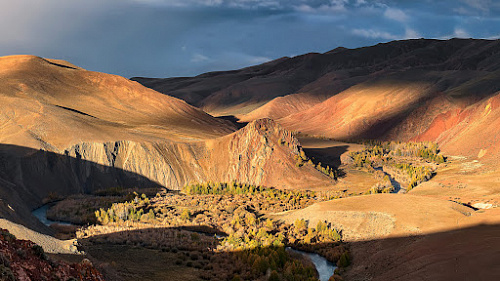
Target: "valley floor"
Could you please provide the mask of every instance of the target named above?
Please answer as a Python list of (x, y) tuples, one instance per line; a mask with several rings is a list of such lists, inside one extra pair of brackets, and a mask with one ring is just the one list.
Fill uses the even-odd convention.
[[(317, 188), (313, 191), (283, 191), (233, 183), (209, 183), (187, 186), (182, 194), (148, 191), (148, 195), (140, 195), (129, 190), (113, 190), (111, 195), (76, 195), (54, 203), (47, 213), (49, 219), (67, 221), (82, 225), (90, 224), (77, 232), (78, 240), (87, 257), (100, 269), (108, 280), (263, 280), (276, 276), (280, 280), (317, 278), (313, 265), (304, 257), (285, 251), (285, 246), (317, 253), (340, 266), (334, 280), (447, 280), (451, 277), (460, 280), (490, 280), (500, 274), (494, 262), (500, 258), (500, 218), (498, 180), (495, 170), (490, 170), (477, 159), (449, 156), (447, 162), (438, 164), (419, 158), (399, 158), (389, 151), (382, 155), (373, 154), (373, 147), (360, 144), (345, 143), (325, 139), (303, 138), (301, 142), (308, 158), (339, 169), (338, 180), (334, 186)], [(394, 165), (395, 160), (415, 166), (433, 168), (433, 176), (404, 192), (389, 187), (395, 181), (405, 187), (410, 179)], [(19, 237), (35, 241), (53, 253), (68, 254), (75, 251), (72, 240), (61, 241), (48, 236), (29, 235), (30, 231), (20, 231)], [(359, 155), (369, 155), (371, 165), (358, 166), (352, 161)], [(61, 237), (69, 237), (72, 228), (53, 226)], [(3, 228), (16, 229), (21, 228), (3, 220)], [(84, 258), (60, 255), (53, 258), (77, 260)], [(383, 167), (389, 174), (369, 168), (372, 165)]]

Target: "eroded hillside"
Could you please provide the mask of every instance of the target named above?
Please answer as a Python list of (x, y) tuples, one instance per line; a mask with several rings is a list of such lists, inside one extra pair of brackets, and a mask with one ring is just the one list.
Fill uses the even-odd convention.
[(270, 119), (256, 120), (237, 132), (230, 122), (217, 119), (194, 107), (176, 98), (161, 94), (121, 77), (83, 70), (65, 62), (57, 62), (33, 56), (13, 56), (0, 58), (1, 79), (0, 138), (0, 189), (4, 199), (2, 213), (8, 218), (31, 225), (37, 225), (36, 221), (29, 215), (29, 211), (42, 203), (42, 199), (51, 196), (93, 192), (97, 190), (118, 187), (162, 187), (177, 190), (191, 182), (238, 182), (286, 188), (321, 187), (331, 184), (334, 180), (310, 166), (297, 167), (296, 158), (302, 149), (294, 136)]
[[(500, 40), (459, 39), (443, 40), (418, 39), (391, 42), (357, 49), (339, 48), (323, 54), (312, 53), (291, 58), (284, 58), (264, 64), (235, 71), (207, 73), (193, 78), (163, 79), (133, 78), (147, 86), (185, 99), (192, 104), (216, 115), (233, 115), (245, 122), (265, 117), (273, 118), (287, 129), (313, 135), (345, 140), (358, 140), (365, 139), (437, 141), (446, 153), (476, 156), (481, 152), (485, 159), (496, 160), (499, 150), (496, 140), (498, 135), (494, 128), (498, 126), (497, 100), (500, 88), (497, 82), (500, 75)], [(186, 97), (187, 93), (200, 93), (195, 96)]]

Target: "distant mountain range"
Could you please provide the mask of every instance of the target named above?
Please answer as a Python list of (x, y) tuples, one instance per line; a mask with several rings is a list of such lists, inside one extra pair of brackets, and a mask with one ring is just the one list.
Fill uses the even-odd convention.
[(189, 78), (131, 78), (144, 85), (160, 92), (180, 98), (215, 116), (234, 116), (243, 123), (265, 117), (272, 118), (287, 129), (313, 135), (329, 137), (344, 140), (376, 139), (391, 140), (430, 140), (439, 142), (442, 148), (449, 153), (490, 158), (499, 156), (500, 123), (499, 98), (500, 84), (500, 40), (458, 39), (442, 40), (418, 39), (391, 42), (357, 49), (338, 48), (324, 54), (312, 53), (290, 58), (283, 58), (256, 66), (232, 71), (212, 72)]

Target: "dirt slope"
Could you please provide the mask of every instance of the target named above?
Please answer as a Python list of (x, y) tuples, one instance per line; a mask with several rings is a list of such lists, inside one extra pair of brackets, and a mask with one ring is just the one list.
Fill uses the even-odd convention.
[(177, 99), (145, 88), (139, 84), (118, 76), (88, 71), (79, 68), (75, 68), (68, 63), (55, 63), (36, 56), (11, 56), (0, 58), (0, 104), (0, 124), (1, 130), (0, 143), (20, 145), (27, 147), (58, 150), (82, 141), (108, 141), (120, 139), (184, 139), (201, 139), (217, 137), (232, 132), (234, 128)]
[(500, 92), (496, 92), (490, 97), (486, 97), (475, 102), (469, 101), (475, 97), (461, 98), (456, 98), (452, 96), (453, 91), (438, 93), (434, 82), (430, 79), (426, 82), (417, 83), (392, 76), (373, 82), (368, 82), (357, 85), (327, 100), (308, 109), (288, 116), (278, 120), (285, 128), (311, 134), (346, 140), (372, 139), (395, 140), (407, 141), (411, 140), (424, 141), (436, 141), (446, 153), (456, 155), (477, 156), (482, 149), (484, 157), (492, 160), (497, 159), (500, 151), (497, 140), (499, 137), (497, 128), (500, 120), (499, 102)]
[(103, 276), (95, 269), (90, 261), (86, 259), (77, 264), (69, 264), (65, 262), (56, 262), (48, 259), (43, 249), (32, 241), (26, 240), (22, 240), (10, 233), (4, 229), (0, 229), (0, 254), (2, 258), (1, 275), (3, 280), (94, 280), (99, 281), (104, 280)]
[(500, 40), (459, 39), (441, 40), (418, 39), (391, 42), (357, 49), (338, 49), (322, 54), (308, 54), (291, 58), (285, 58), (265, 64), (234, 71), (211, 73), (179, 80), (159, 79), (139, 80), (147, 86), (184, 98), (189, 94), (204, 92), (199, 98), (187, 99), (191, 103), (217, 115), (233, 115), (246, 122), (264, 117), (272, 118), (289, 130), (346, 140), (373, 138), (392, 140), (436, 140), (447, 153), (477, 156), (481, 150), (492, 162), (496, 161), (499, 151), (498, 134), (494, 128), (498, 127), (497, 101), (500, 90)]
[[(344, 236), (348, 241), (367, 240), (377, 238), (425, 234), (467, 226), (475, 221), (476, 216), (471, 217), (475, 210), (459, 204), (445, 200), (428, 197), (405, 194), (376, 194), (378, 195), (359, 196), (318, 203), (305, 209), (287, 214), (283, 217), (293, 222), (296, 218), (304, 218), (310, 220), (310, 225), (315, 226), (318, 220), (327, 220), (343, 231)], [(496, 219), (500, 222), (500, 218)]]
[(14, 223), (4, 219), (0, 219), (0, 228), (6, 229), (18, 239), (29, 240), (35, 243), (43, 248), (45, 252), (49, 253), (62, 254), (79, 254), (76, 245), (76, 239), (66, 240), (60, 240), (51, 236), (38, 233), (21, 225)]
[(307, 219), (312, 227), (320, 220), (326, 220), (341, 230), (344, 237), (350, 244), (353, 260), (352, 265), (343, 276), (347, 280), (494, 280), (500, 273), (495, 262), (500, 256), (498, 233), (500, 222), (500, 213), (498, 209), (478, 211), (456, 203), (441, 199), (421, 196), (392, 194), (380, 194), (354, 197), (318, 203), (304, 209), (277, 216), (292, 222), (299, 218)]
[[(425, 72), (417, 78), (426, 80), (425, 73), (435, 71), (482, 71), (491, 72), (499, 69), (498, 57), (499, 42), (490, 40), (458, 39), (444, 40), (417, 39), (413, 40), (395, 41), (357, 49), (338, 48), (323, 54), (312, 53), (290, 58), (283, 58), (260, 65), (232, 71), (206, 73), (195, 77), (162, 79), (156, 78), (132, 78), (148, 87), (183, 99), (212, 113), (216, 112), (220, 115), (240, 115), (248, 113), (254, 108), (266, 103), (277, 97), (293, 94), (305, 94), (322, 99), (330, 97), (354, 85), (382, 76), (408, 70), (421, 70)], [(468, 77), (445, 77), (441, 86), (445, 88), (457, 87), (472, 80)]]
[(265, 117), (266, 118), (270, 118), (276, 120), (288, 116), (292, 112), (299, 112), (310, 108), (324, 100), (320, 97), (315, 96), (311, 95), (301, 94), (294, 94), (281, 97), (277, 97), (264, 105), (254, 110), (247, 114), (239, 115), (239, 121), (244, 122), (250, 122), (250, 121)]
[[(0, 58), (0, 214), (7, 219), (50, 233), (46, 228), (30, 215), (30, 211), (42, 204), (42, 200), (50, 195), (68, 195), (74, 193), (89, 193), (97, 190), (118, 187), (162, 187), (178, 189), (191, 182), (203, 182), (207, 181), (228, 182), (235, 180), (240, 182), (284, 188), (324, 187), (333, 184), (332, 180), (311, 167), (296, 167), (294, 158), (299, 152), (299, 143), (292, 135), (270, 119), (256, 120), (237, 132), (232, 123), (215, 118), (179, 99), (156, 92), (137, 83), (118, 76), (88, 71), (74, 66), (68, 62), (49, 60), (33, 56), (11, 56)], [(286, 145), (280, 144), (280, 139), (286, 141)]]

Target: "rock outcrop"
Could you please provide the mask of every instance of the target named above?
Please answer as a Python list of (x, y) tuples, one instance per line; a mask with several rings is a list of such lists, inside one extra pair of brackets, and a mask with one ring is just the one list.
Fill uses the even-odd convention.
[(81, 263), (73, 264), (69, 264), (65, 262), (55, 262), (48, 259), (42, 247), (28, 240), (20, 240), (4, 229), (0, 229), (0, 274), (2, 280), (73, 280), (87, 280), (91, 281), (104, 280), (104, 277), (96, 270), (88, 259), (84, 259)]
[[(56, 169), (60, 172), (63, 166), (71, 167), (70, 174), (75, 175), (74, 191), (87, 192), (114, 184), (118, 186), (147, 186), (156, 185), (176, 190), (191, 182), (229, 182), (233, 181), (284, 188), (293, 188), (314, 187), (320, 185), (327, 185), (332, 182), (311, 167), (296, 167), (294, 157), (299, 154), (300, 144), (294, 136), (270, 119), (260, 119), (249, 124), (241, 130), (227, 136), (206, 141), (184, 143), (178, 142), (145, 142), (123, 141), (100, 143), (79, 143), (65, 150), (65, 154), (69, 157), (68, 163)], [(104, 178), (109, 177), (109, 182)]]

